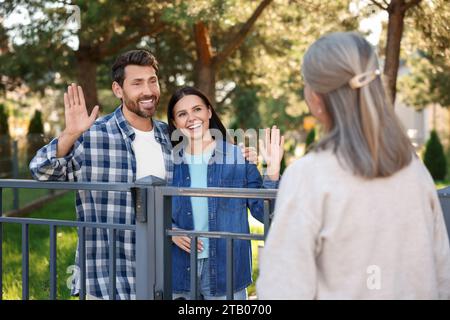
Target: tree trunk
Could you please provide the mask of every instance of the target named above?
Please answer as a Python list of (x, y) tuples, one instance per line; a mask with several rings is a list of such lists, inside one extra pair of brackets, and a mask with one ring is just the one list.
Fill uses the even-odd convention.
[(402, 8), (404, 0), (392, 1), (388, 11), (389, 12), (389, 16), (386, 47), (384, 73), (386, 77), (388, 95), (391, 99), (392, 105), (395, 105), (396, 91), (396, 84), (399, 65), (401, 42), (404, 25), (404, 17), (405, 13)]
[(197, 60), (195, 68), (195, 78), (194, 80), (196, 88), (200, 89), (210, 100), (215, 106), (216, 100), (216, 91), (215, 87), (216, 83), (216, 72), (213, 64), (203, 64)]
[(207, 28), (203, 22), (199, 22), (194, 25), (194, 37), (196, 45), (197, 59), (195, 63), (194, 78), (195, 86), (203, 92), (210, 99), (211, 103), (215, 103), (215, 86), (216, 82), (212, 48), (211, 45), (209, 33)]
[(216, 73), (219, 69), (221, 65), (225, 63), (228, 58), (242, 45), (257, 20), (268, 5), (274, 0), (262, 0), (249, 19), (243, 24), (241, 28), (225, 46), (221, 52), (213, 52), (211, 41), (207, 26), (201, 21), (194, 24), (194, 37), (196, 46), (197, 58), (195, 64), (195, 74), (194, 78), (195, 86), (205, 93), (212, 102), (212, 104), (216, 102), (215, 92), (216, 78)]
[(393, 107), (395, 103), (396, 93), (396, 84), (399, 66), (401, 42), (404, 28), (404, 20), (406, 13), (409, 9), (418, 5), (423, 0), (391, 0), (388, 5), (386, 1), (382, 1), (388, 6), (384, 6), (378, 0), (372, 0), (372, 3), (389, 13), (387, 36), (387, 42), (385, 52), (385, 58), (384, 75), (386, 75), (388, 96), (390, 97)]
[(99, 105), (97, 91), (97, 70), (98, 64), (95, 58), (93, 58), (88, 49), (83, 51), (81, 47), (76, 53), (77, 68), (76, 72), (76, 76), (78, 84), (82, 87), (84, 93), (88, 114), (90, 114), (95, 105)]

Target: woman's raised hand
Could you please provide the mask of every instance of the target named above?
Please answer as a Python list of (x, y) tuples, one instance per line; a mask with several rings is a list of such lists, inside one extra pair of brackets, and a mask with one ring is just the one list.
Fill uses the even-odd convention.
[(279, 179), (279, 175), (281, 167), (281, 161), (283, 157), (284, 153), (284, 136), (280, 136), (280, 130), (274, 125), (271, 129), (267, 128), (265, 130), (264, 141), (259, 138), (259, 145), (260, 151), (264, 160), (267, 165), (267, 169), (266, 173), (269, 178), (274, 181)]

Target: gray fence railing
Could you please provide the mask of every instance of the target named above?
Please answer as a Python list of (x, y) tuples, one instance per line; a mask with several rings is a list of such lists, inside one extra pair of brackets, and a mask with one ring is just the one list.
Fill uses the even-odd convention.
[[(57, 299), (57, 268), (57, 228), (66, 226), (78, 228), (78, 238), (80, 245), (80, 299), (86, 298), (85, 228), (101, 228), (109, 230), (111, 242), (109, 250), (109, 299), (116, 299), (116, 268), (115, 259), (116, 243), (116, 230), (132, 230), (136, 232), (136, 288), (136, 299), (162, 300), (172, 300), (172, 281), (171, 236), (184, 235), (190, 237), (192, 242), (190, 255), (191, 267), (191, 279), (197, 279), (197, 242), (199, 237), (226, 239), (226, 251), (227, 299), (233, 300), (233, 246), (235, 240), (264, 240), (269, 229), (276, 190), (261, 189), (219, 188), (179, 188), (163, 186), (162, 180), (149, 177), (132, 184), (49, 182), (42, 182), (27, 180), (0, 180), (0, 301), (3, 297), (3, 224), (14, 223), (22, 225), (22, 299), (29, 299), (29, 225), (45, 225), (49, 227), (50, 235), (49, 265), (50, 271), (50, 299)], [(117, 224), (41, 219), (2, 217), (2, 193), (4, 188), (21, 189), (76, 190), (113, 191), (131, 192), (134, 194), (136, 213), (136, 224)], [(231, 198), (251, 198), (264, 200), (264, 234), (245, 234), (225, 232), (201, 232), (181, 230), (172, 230), (172, 196)], [(450, 187), (438, 191), (448, 232), (450, 232)], [(191, 299), (199, 298), (198, 285), (197, 281), (191, 281)]]
[[(29, 300), (29, 225), (45, 225), (49, 227), (50, 235), (49, 265), (50, 271), (50, 299), (57, 299), (57, 267), (57, 227), (78, 227), (80, 280), (80, 299), (86, 299), (86, 275), (85, 232), (86, 228), (97, 228), (108, 229), (110, 233), (111, 244), (109, 250), (109, 299), (116, 299), (116, 266), (115, 259), (116, 243), (115, 238), (116, 230), (132, 230), (136, 232), (136, 287), (136, 298), (154, 300), (164, 299), (168, 300), (172, 299), (172, 288), (171, 237), (175, 235), (185, 235), (190, 237), (196, 245), (198, 237), (223, 238), (227, 240), (227, 298), (233, 300), (233, 242), (238, 239), (253, 240), (264, 240), (270, 223), (271, 211), (277, 190), (254, 189), (210, 188), (205, 189), (164, 187), (162, 180), (152, 177), (148, 177), (140, 180), (133, 184), (126, 184), (63, 182), (41, 182), (29, 180), (0, 180), (0, 300), (3, 300), (3, 224), (22, 224), (22, 299)], [(44, 219), (2, 217), (2, 210), (3, 188), (24, 189), (74, 190), (113, 191), (133, 192), (134, 196), (136, 213), (136, 224), (115, 224)], [(247, 198), (264, 199), (264, 235), (254, 234), (243, 234), (224, 232), (203, 232), (172, 230), (171, 196)], [(191, 279), (197, 279), (197, 250), (191, 250)], [(191, 281), (191, 297), (195, 299), (199, 297), (197, 281)], [(190, 248), (196, 248), (195, 244)]]
[[(187, 236), (191, 238), (190, 266), (190, 278), (195, 280), (190, 282), (190, 291), (191, 299), (199, 299), (197, 268), (197, 242), (199, 237), (208, 238), (215, 238), (226, 239), (226, 295), (228, 300), (233, 300), (233, 248), (235, 240), (265, 240), (271, 222), (274, 200), (276, 197), (276, 190), (272, 189), (216, 188), (186, 188), (164, 187), (157, 187), (155, 190), (155, 206), (156, 238), (155, 242), (159, 244), (156, 254), (156, 290), (163, 299), (172, 300), (172, 290), (171, 279), (172, 273), (171, 252), (171, 236)], [(172, 217), (171, 198), (175, 196), (200, 197), (264, 199), (264, 234), (247, 234), (215, 231), (203, 232), (180, 230), (172, 230), (171, 217)]]
[(443, 213), (447, 231), (449, 235), (449, 239), (450, 237), (450, 186), (447, 187), (439, 190), (438, 189), (438, 194)]
[[(31, 179), (32, 177), (29, 168), (29, 164), (32, 158), (37, 153), (35, 152), (49, 140), (40, 134), (32, 134), (18, 139), (13, 139), (5, 135), (0, 135), (0, 179)], [(16, 213), (33, 204), (38, 200), (45, 201), (50, 197), (55, 195), (55, 190), (49, 188), (47, 196), (45, 193), (29, 195), (20, 193), (18, 188), (14, 188), (12, 191), (12, 197), (8, 199), (6, 204), (11, 208), (6, 211), (12, 211)]]

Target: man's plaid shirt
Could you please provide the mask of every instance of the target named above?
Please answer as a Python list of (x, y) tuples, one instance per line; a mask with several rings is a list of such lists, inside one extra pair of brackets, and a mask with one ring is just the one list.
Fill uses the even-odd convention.
[[(133, 183), (136, 179), (136, 162), (134, 153), (132, 149), (132, 143), (136, 134), (123, 116), (121, 105), (113, 113), (99, 119), (76, 142), (68, 155), (62, 158), (56, 157), (58, 139), (54, 139), (50, 143), (39, 150), (30, 164), (30, 170), (35, 179), (43, 180), (121, 183)], [(76, 195), (76, 209), (78, 221), (125, 224), (135, 224), (135, 213), (131, 192), (103, 191), (78, 191)], [(86, 228), (86, 279), (87, 293), (98, 298), (108, 299), (108, 285), (109, 281), (108, 262), (109, 234), (107, 229), (98, 229)], [(118, 299), (135, 299), (135, 232), (130, 230), (117, 230), (116, 254), (117, 260), (116, 272), (117, 295)], [(168, 127), (165, 123), (153, 120), (156, 141), (160, 143), (165, 163), (166, 175), (166, 180), (171, 182), (173, 173), (173, 162), (171, 158), (172, 145), (168, 133)], [(79, 290), (79, 275), (77, 271), (75, 278), (72, 294), (77, 294)], [(78, 266), (78, 249), (76, 259)]]

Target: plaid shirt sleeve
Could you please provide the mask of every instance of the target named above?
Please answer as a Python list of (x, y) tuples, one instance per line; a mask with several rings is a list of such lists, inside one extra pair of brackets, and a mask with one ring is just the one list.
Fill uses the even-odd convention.
[(58, 158), (56, 157), (58, 140), (57, 138), (53, 139), (50, 143), (40, 149), (30, 163), (30, 170), (33, 177), (37, 180), (44, 181), (48, 180), (59, 181), (76, 181), (80, 174), (82, 159), (83, 149), (82, 136), (75, 143), (70, 152), (64, 157)]

